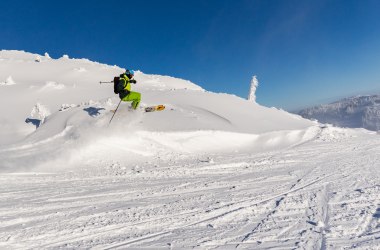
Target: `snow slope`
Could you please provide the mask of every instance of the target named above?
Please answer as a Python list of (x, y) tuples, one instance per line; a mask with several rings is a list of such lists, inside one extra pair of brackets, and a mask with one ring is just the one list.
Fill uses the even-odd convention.
[(302, 110), (298, 113), (303, 117), (309, 119), (316, 119), (323, 123), (329, 123), (340, 127), (363, 128), (375, 131), (380, 131), (380, 95), (372, 95), (370, 96), (357, 96), (344, 99), (330, 104), (322, 105)]
[[(226, 151), (249, 147), (250, 151), (280, 148), (298, 143), (308, 139), (314, 123), (283, 111), (266, 108), (231, 95), (207, 92), (200, 87), (190, 82), (165, 76), (147, 75), (138, 71), (135, 77), (138, 82), (133, 89), (142, 93), (142, 106), (165, 104), (166, 108), (165, 112), (146, 114), (141, 110), (132, 113), (127, 108), (130, 104), (123, 103), (109, 129), (107, 124), (113, 114), (109, 111), (117, 106), (119, 99), (113, 92), (112, 84), (99, 84), (99, 80), (109, 80), (124, 70), (117, 67), (111, 67), (83, 59), (70, 59), (66, 56), (56, 60), (38, 55), (15, 51), (2, 51), (0, 55), (2, 65), (0, 79), (10, 77), (14, 80), (15, 84), (2, 86), (1, 113), (3, 114), (0, 155), (3, 160), (0, 170), (13, 171), (20, 169), (29, 169), (48, 164), (50, 160), (55, 162), (49, 170), (69, 165), (71, 159), (75, 160), (80, 155), (79, 163), (83, 158), (90, 160), (110, 156), (109, 147), (116, 145), (122, 145), (123, 154), (117, 150), (111, 157), (124, 157), (124, 154), (145, 156), (157, 154), (164, 148), (171, 152), (184, 153)], [(60, 159), (63, 163), (57, 164)]]
[(208, 92), (191, 82), (166, 76), (144, 74), (138, 71), (135, 77), (139, 83), (132, 87), (142, 93), (142, 107), (163, 103), (167, 108), (162, 112), (146, 113), (141, 109), (134, 111), (128, 109), (129, 104), (122, 103), (112, 123), (108, 126), (112, 113), (119, 101), (110, 84), (99, 84), (100, 80), (109, 81), (124, 69), (81, 59), (69, 59), (67, 55), (59, 59), (17, 51), (0, 51), (0, 58), (0, 140), (0, 249), (75, 249), (82, 248), (109, 249), (141, 248), (162, 249), (222, 249), (351, 248), (355, 247), (376, 248), (380, 241), (379, 191), (380, 179), (378, 166), (380, 145), (378, 134), (362, 130), (340, 129), (319, 124), (274, 108), (267, 108), (232, 95)]

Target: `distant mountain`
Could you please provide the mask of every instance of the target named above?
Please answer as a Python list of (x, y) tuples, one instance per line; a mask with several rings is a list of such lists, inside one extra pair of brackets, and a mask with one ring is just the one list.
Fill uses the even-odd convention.
[(375, 131), (380, 131), (380, 95), (372, 95), (370, 96), (357, 96), (343, 99), (339, 101), (329, 104), (321, 105), (301, 110), (297, 113), (306, 119), (315, 119), (322, 123), (329, 123), (339, 127), (362, 128)]

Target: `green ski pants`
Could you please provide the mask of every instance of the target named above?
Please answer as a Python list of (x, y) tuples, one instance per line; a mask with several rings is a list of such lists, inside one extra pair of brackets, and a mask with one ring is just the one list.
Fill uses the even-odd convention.
[(141, 95), (140, 93), (131, 91), (130, 93), (122, 98), (121, 99), (121, 100), (126, 102), (127, 101), (132, 101), (132, 105), (131, 103), (133, 109), (137, 109), (138, 106), (141, 100)]

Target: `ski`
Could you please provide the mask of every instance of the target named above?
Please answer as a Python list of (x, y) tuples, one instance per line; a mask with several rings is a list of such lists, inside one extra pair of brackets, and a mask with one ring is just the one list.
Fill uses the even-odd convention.
[(163, 105), (157, 105), (155, 106), (146, 107), (145, 109), (145, 112), (148, 112), (161, 111), (165, 109), (165, 106)]
[[(165, 109), (165, 106), (163, 105), (155, 105), (157, 106), (152, 106), (146, 107), (144, 108), (145, 112), (148, 112), (161, 111)], [(116, 110), (110, 110), (111, 113), (115, 113)]]

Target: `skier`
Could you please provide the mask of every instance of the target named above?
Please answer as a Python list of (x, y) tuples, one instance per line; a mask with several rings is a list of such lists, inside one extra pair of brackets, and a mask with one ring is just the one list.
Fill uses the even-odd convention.
[(120, 75), (119, 83), (118, 84), (120, 89), (119, 94), (120, 99), (125, 102), (130, 101), (132, 102), (131, 106), (135, 111), (139, 105), (141, 98), (141, 94), (137, 92), (131, 91), (131, 83), (132, 83), (136, 84), (137, 82), (135, 79), (131, 79), (134, 77), (134, 71), (132, 70), (126, 70), (126, 72)]

